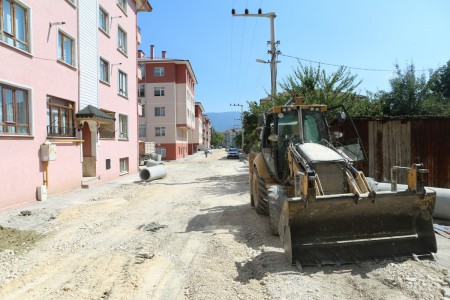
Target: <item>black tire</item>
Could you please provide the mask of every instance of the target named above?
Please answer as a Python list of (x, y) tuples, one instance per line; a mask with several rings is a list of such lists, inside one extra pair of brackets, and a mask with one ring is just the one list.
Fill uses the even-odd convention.
[(286, 197), (285, 188), (281, 185), (272, 185), (268, 190), (268, 196), (269, 218), (269, 222), (270, 230), (273, 235), (277, 236), (279, 235), (278, 226), (280, 218), (282, 206)]
[(264, 215), (268, 215), (268, 203), (266, 199), (267, 195), (267, 191), (265, 183), (259, 176), (257, 171), (254, 167), (252, 179), (253, 202), (255, 209), (258, 214)]

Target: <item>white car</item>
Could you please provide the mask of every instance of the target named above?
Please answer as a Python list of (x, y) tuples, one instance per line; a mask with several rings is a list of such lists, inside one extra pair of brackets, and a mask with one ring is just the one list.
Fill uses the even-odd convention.
[(228, 150), (227, 159), (232, 158), (238, 158), (239, 160), (239, 152), (237, 148), (229, 148)]

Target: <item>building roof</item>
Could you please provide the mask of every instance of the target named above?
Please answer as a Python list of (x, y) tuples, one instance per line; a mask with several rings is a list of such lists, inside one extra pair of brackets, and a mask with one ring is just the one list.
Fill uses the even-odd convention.
[(100, 121), (115, 121), (115, 118), (107, 114), (95, 107), (91, 105), (88, 105), (77, 113), (76, 114), (76, 118), (81, 119), (88, 119)]
[(136, 4), (136, 8), (137, 12), (151, 12), (152, 10), (152, 6), (150, 4), (148, 0), (135, 0)]
[(141, 57), (143, 58), (138, 58), (138, 63), (169, 63), (180, 64), (184, 64), (186, 65), (194, 80), (195, 84), (199, 84), (196, 77), (189, 60), (176, 59), (166, 58), (157, 58)]

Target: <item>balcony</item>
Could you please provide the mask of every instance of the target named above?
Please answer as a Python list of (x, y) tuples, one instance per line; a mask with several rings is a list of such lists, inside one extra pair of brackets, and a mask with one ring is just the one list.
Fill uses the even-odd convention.
[(137, 72), (137, 76), (138, 80), (142, 80), (143, 76), (143, 71), (141, 67), (139, 66), (138, 65)]
[(142, 41), (141, 32), (139, 26), (137, 26), (137, 30), (136, 35), (138, 45), (140, 45)]

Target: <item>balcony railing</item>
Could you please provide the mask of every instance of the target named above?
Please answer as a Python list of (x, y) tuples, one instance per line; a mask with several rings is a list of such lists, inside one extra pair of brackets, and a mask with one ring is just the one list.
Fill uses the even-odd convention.
[(47, 126), (47, 136), (70, 137), (74, 137), (76, 132), (76, 128), (65, 127), (53, 126)]

